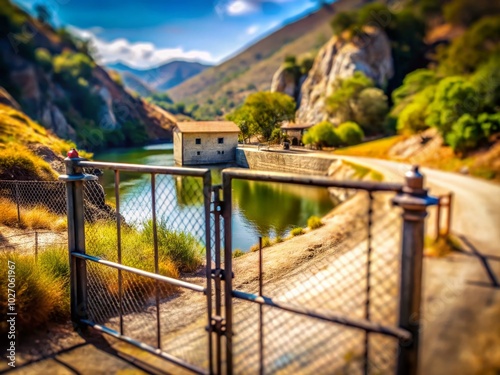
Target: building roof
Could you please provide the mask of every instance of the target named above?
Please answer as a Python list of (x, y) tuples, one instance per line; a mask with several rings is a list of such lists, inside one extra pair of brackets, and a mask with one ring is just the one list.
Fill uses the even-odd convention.
[(229, 121), (196, 121), (194, 122), (178, 122), (177, 127), (181, 133), (239, 133), (240, 131), (239, 127), (233, 122)]
[(297, 130), (310, 128), (311, 126), (312, 128), (313, 124), (300, 124), (288, 122), (285, 122), (280, 128), (284, 130), (293, 130), (297, 129)]

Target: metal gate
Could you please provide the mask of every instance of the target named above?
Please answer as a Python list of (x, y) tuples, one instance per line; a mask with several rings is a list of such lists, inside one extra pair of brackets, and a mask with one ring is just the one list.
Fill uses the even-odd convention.
[[(233, 374), (334, 374), (417, 373), (424, 224), (427, 206), (436, 203), (423, 187), (423, 177), (416, 168), (407, 174), (405, 184), (358, 181), (337, 181), (329, 178), (253, 171), (229, 168), (222, 172), (222, 186), (211, 187), (210, 170), (93, 162), (77, 158), (67, 158), (67, 174), (59, 179), (67, 181), (68, 236), (70, 255), (71, 318), (75, 324), (94, 328), (138, 347), (194, 373)], [(293, 237), (269, 250), (261, 248), (238, 259), (233, 258), (232, 203), (232, 182), (237, 179), (291, 185), (310, 185), (324, 188), (340, 198), (351, 197), (323, 226), (300, 239)], [(114, 203), (110, 205), (96, 175), (98, 170), (110, 170), (113, 183)], [(121, 175), (138, 174), (149, 181), (148, 191), (136, 191), (134, 186), (121, 181)], [(181, 279), (179, 272), (201, 269), (203, 274), (188, 273), (189, 278)], [(280, 257), (285, 257), (293, 267), (281, 267)], [(182, 246), (188, 252), (177, 252)]]
[[(211, 260), (212, 256), (210, 221), (211, 199), (211, 177), (209, 169), (170, 168), (139, 165), (93, 162), (73, 158), (66, 159), (67, 175), (59, 177), (67, 182), (68, 236), (71, 272), (71, 316), (74, 323), (81, 326), (88, 326), (138, 347), (195, 373), (213, 373), (212, 340)], [(131, 174), (149, 180), (149, 191), (133, 191), (134, 187), (121, 182), (121, 176)], [(112, 174), (99, 177), (113, 179), (114, 190), (106, 197), (103, 187), (96, 181), (102, 170), (109, 170)], [(180, 279), (179, 272), (198, 268), (203, 263), (206, 273), (189, 282)], [(175, 253), (175, 246), (187, 246), (195, 252), (185, 259), (179, 258), (184, 255)], [(187, 318), (185, 306), (179, 306), (176, 300), (185, 301), (190, 310)], [(109, 199), (114, 197), (114, 205), (109, 205)]]

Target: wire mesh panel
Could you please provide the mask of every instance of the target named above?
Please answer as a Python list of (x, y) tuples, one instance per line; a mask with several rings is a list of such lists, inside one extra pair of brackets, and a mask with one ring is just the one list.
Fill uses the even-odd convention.
[[(341, 193), (337, 187), (330, 191), (336, 200), (340, 196), (350, 198), (322, 220), (322, 226), (317, 229), (294, 230), (286, 241), (267, 239), (264, 248), (234, 259), (232, 266), (234, 277), (232, 284), (233, 292), (232, 327), (233, 335), (234, 373), (251, 374), (331, 374), (394, 373), (399, 340), (384, 334), (376, 334), (375, 323), (389, 327), (397, 326), (399, 257), (401, 221), (397, 211), (391, 204), (394, 193), (372, 193), (360, 190), (353, 196), (353, 191)], [(265, 181), (273, 181), (272, 177), (265, 175)]]

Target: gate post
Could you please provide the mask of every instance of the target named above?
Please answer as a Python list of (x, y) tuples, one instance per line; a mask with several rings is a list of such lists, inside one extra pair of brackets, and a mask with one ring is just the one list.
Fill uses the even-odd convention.
[(422, 271), (424, 240), (424, 221), (427, 214), (427, 206), (434, 205), (438, 202), (436, 198), (429, 196), (424, 188), (424, 176), (418, 171), (418, 166), (415, 166), (405, 174), (405, 184), (401, 192), (393, 200), (393, 204), (403, 208), (403, 222), (400, 276), (399, 313), (398, 323), (400, 327), (409, 331), (412, 335), (411, 342), (400, 344), (397, 367), (397, 374), (416, 375), (418, 371), (418, 361), (420, 322), (420, 314), (422, 287)]
[(76, 162), (86, 160), (79, 157), (78, 152), (73, 149), (68, 152), (68, 156), (65, 160), (66, 170), (66, 175), (59, 176), (59, 180), (66, 182), (68, 245), (70, 268), (70, 292), (71, 320), (75, 326), (81, 326), (80, 320), (87, 318), (87, 283), (86, 260), (72, 256), (72, 253), (78, 253), (85, 254), (84, 201), (84, 181), (97, 180), (96, 176), (82, 174), (82, 168), (76, 165)]

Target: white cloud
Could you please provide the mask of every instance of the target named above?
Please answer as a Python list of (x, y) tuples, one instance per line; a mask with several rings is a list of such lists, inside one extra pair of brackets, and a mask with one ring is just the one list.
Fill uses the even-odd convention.
[(257, 25), (252, 25), (246, 29), (246, 34), (248, 35), (252, 35), (256, 33), (259, 29), (259, 26)]
[(285, 3), (296, 0), (220, 0), (216, 3), (215, 8), (216, 12), (222, 17), (226, 14), (230, 16), (239, 16), (255, 12), (260, 10), (262, 4), (266, 2), (271, 3)]
[(257, 4), (254, 3), (256, 2), (250, 1), (241, 0), (237, 0), (229, 3), (227, 7), (227, 12), (229, 15), (236, 16), (240, 15), (254, 12), (258, 10)]
[(132, 67), (139, 68), (150, 68), (172, 60), (192, 60), (210, 63), (216, 62), (216, 60), (208, 51), (194, 50), (187, 51), (180, 47), (176, 48), (157, 48), (153, 43), (147, 42), (142, 42), (132, 43), (125, 39), (121, 38), (109, 42), (97, 37), (90, 29), (86, 30), (79, 29), (75, 27), (69, 27), (70, 31), (81, 38), (90, 39), (97, 52), (95, 57), (97, 61), (103, 64), (115, 63), (119, 61), (123, 62)]

